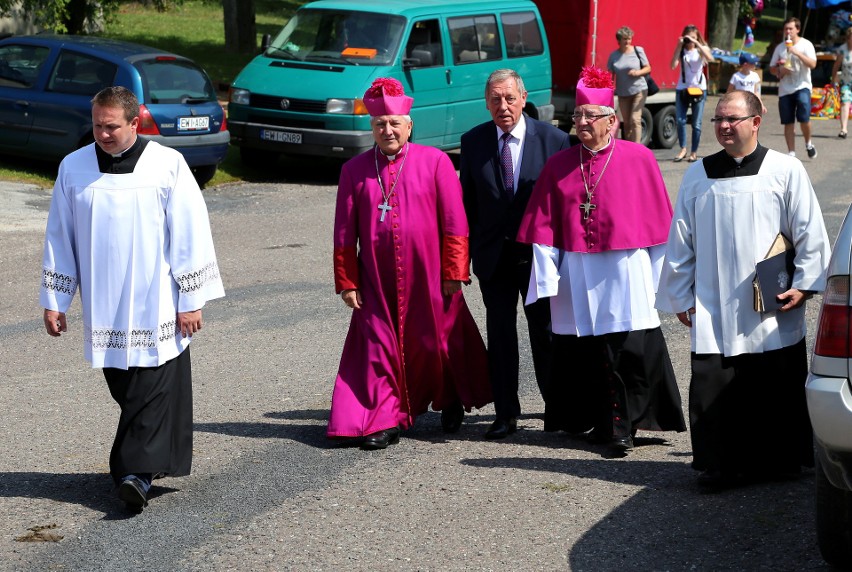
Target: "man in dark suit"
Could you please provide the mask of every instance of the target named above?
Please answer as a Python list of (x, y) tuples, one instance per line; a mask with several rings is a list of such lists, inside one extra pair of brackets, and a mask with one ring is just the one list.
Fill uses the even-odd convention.
[[(531, 271), (531, 247), (515, 242), (520, 221), (537, 178), (546, 160), (554, 153), (570, 146), (567, 134), (549, 124), (531, 118), (523, 113), (527, 95), (522, 79), (513, 69), (499, 69), (489, 75), (485, 92), (486, 104), (493, 120), (475, 127), (462, 136), (460, 174), (470, 231), (470, 249), (474, 272), (478, 278), (485, 306), (489, 369), (497, 418), (484, 435), (488, 439), (499, 439), (515, 432), (520, 409), (518, 394), (519, 362), (517, 319), (518, 296), (526, 297)], [(525, 308), (536, 379), (545, 400), (550, 370), (551, 353), (550, 315), (549, 300), (543, 299)]]

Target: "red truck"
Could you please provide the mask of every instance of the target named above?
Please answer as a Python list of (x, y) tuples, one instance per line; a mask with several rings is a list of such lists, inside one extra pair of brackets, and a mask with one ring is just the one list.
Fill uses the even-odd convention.
[(553, 86), (553, 101), (556, 118), (569, 125), (574, 106), (574, 91), (582, 66), (595, 65), (605, 69), (610, 53), (618, 47), (614, 33), (622, 26), (629, 26), (634, 32), (634, 44), (644, 48), (652, 67), (651, 75), (661, 88), (657, 94), (648, 98), (643, 115), (643, 143), (647, 145), (653, 140), (659, 147), (670, 148), (676, 144), (675, 99), (674, 89), (681, 69), (672, 70), (670, 64), (677, 41), (684, 27), (689, 24), (696, 25), (706, 38), (707, 0), (534, 0), (542, 16), (549, 42), (552, 62)]

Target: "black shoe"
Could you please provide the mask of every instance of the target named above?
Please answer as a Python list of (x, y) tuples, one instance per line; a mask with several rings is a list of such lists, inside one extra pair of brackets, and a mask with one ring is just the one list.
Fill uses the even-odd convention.
[(506, 437), (511, 434), (516, 432), (517, 428), (517, 419), (513, 417), (506, 419), (496, 419), (485, 433), (485, 439), (501, 439)]
[(118, 488), (118, 498), (123, 501), (128, 509), (137, 513), (142, 512), (143, 508), (148, 505), (146, 493), (144, 489), (137, 479), (131, 478), (123, 481)]
[(596, 429), (592, 429), (590, 432), (586, 433), (587, 438), (589, 443), (594, 444), (609, 444), (612, 440), (612, 434), (604, 431), (600, 431)]
[(384, 449), (391, 445), (399, 442), (400, 429), (396, 427), (374, 433), (366, 436), (364, 440), (361, 444), (361, 449), (372, 450)]
[(458, 402), (453, 405), (444, 408), (441, 412), (441, 424), (444, 433), (454, 433), (458, 432), (462, 424), (465, 412), (462, 403)]
[(634, 443), (632, 437), (628, 435), (623, 437), (614, 437), (610, 442), (610, 447), (617, 451), (626, 453), (628, 451), (634, 449)]
[(807, 154), (810, 159), (813, 159), (817, 157), (818, 153), (816, 149), (813, 145), (808, 146), (810, 147), (806, 147)]

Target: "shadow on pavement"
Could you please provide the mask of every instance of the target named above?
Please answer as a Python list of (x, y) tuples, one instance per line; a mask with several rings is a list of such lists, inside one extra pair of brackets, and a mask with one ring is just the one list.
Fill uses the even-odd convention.
[[(121, 520), (132, 518), (136, 515), (127, 511), (122, 503), (116, 496), (112, 478), (107, 473), (71, 473), (5, 472), (0, 474), (0, 497), (43, 499), (79, 505), (104, 514), (103, 520)], [(173, 488), (158, 486), (155, 482), (148, 495), (149, 500), (178, 490)]]
[[(465, 458), (461, 464), (487, 469), (513, 469), (550, 473), (553, 481), (561, 486), (554, 495), (554, 503), (565, 505), (565, 519), (598, 519), (574, 545), (565, 558), (570, 570), (690, 570), (827, 569), (820, 558), (812, 522), (814, 511), (812, 470), (792, 479), (758, 483), (713, 494), (702, 494), (695, 484), (696, 472), (685, 462), (587, 460), (519, 457)], [(596, 479), (639, 487), (638, 491), (623, 495), (625, 500), (608, 514), (591, 516), (583, 513), (583, 505), (594, 507), (594, 499), (585, 497), (583, 479)], [(779, 563), (774, 554), (785, 554), (786, 564)], [(561, 477), (580, 477), (564, 485)], [(587, 494), (594, 494), (591, 485)]]

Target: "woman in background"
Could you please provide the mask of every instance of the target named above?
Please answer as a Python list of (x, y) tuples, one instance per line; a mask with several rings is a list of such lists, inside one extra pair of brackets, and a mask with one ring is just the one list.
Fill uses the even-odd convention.
[[(703, 68), (708, 63), (714, 61), (711, 50), (695, 25), (687, 25), (679, 38), (671, 62), (671, 68), (676, 69), (680, 64), (681, 68), (680, 78), (676, 87), (676, 106), (677, 132), (680, 150), (674, 161), (679, 162), (686, 158), (686, 127), (688, 110), (692, 109), (692, 132), (691, 151), (688, 159), (690, 163), (698, 160), (697, 153), (700, 141), (703, 109), (706, 98), (707, 83)], [(696, 92), (690, 95), (690, 91)]]
[(616, 88), (615, 93), (618, 98), (618, 104), (623, 123), (623, 139), (639, 143), (642, 137), (641, 117), (647, 95), (647, 83), (645, 78), (652, 70), (643, 48), (632, 46), (633, 32), (629, 27), (623, 26), (616, 33), (616, 38), (619, 44), (619, 48), (610, 54), (607, 65), (608, 70), (612, 73)]

